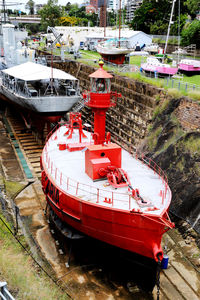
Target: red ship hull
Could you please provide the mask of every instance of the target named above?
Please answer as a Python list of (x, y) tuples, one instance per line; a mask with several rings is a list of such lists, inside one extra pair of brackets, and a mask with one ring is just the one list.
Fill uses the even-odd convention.
[(124, 63), (126, 54), (104, 54), (100, 53), (104, 61), (107, 62), (115, 64), (120, 65)]
[[(112, 93), (110, 89), (110, 81), (112, 75), (103, 70), (103, 63), (99, 62), (101, 68), (89, 75), (91, 82), (91, 93), (83, 95), (86, 105), (91, 108), (94, 114), (94, 134), (83, 129), (80, 113), (71, 113), (69, 123), (60, 127), (49, 138), (44, 148), (41, 159), (42, 179), (42, 186), (48, 203), (60, 220), (86, 235), (120, 248), (151, 258), (158, 262), (163, 256), (163, 251), (161, 245), (161, 237), (168, 229), (173, 227), (167, 213), (171, 199), (171, 192), (168, 186), (166, 177), (163, 171), (150, 159), (142, 157), (142, 161), (135, 158), (117, 144), (110, 141), (110, 133), (105, 131), (106, 111), (111, 107), (116, 105), (116, 101), (120, 94)], [(131, 181), (136, 185), (134, 189)]]
[(97, 204), (95, 205), (82, 200), (71, 195), (63, 192), (60, 188), (56, 186), (54, 182), (49, 180), (47, 173), (43, 169), (42, 176), (42, 186), (46, 196), (46, 200), (58, 217), (63, 221), (77, 230), (89, 236), (100, 240), (107, 243), (129, 251), (157, 260), (158, 255), (162, 258), (163, 253), (161, 245), (161, 239), (164, 232), (170, 228), (166, 228), (166, 224), (162, 220), (167, 221), (167, 215), (162, 217), (162, 219), (155, 215), (150, 217), (144, 214), (127, 212), (119, 209), (118, 210), (104, 207)]

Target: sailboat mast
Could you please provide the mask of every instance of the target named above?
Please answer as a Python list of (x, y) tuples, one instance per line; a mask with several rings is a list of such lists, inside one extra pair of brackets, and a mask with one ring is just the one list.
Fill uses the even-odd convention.
[(120, 45), (121, 31), (121, 0), (119, 0), (119, 47), (120, 49)]
[(2, 23), (4, 23), (5, 25), (6, 21), (6, 9), (5, 0), (2, 1), (3, 14), (3, 18)]
[(174, 7), (176, 0), (173, 0), (171, 12), (169, 24), (168, 29), (166, 40), (166, 41), (164, 50), (163, 61), (166, 53), (166, 51), (168, 42), (170, 30), (171, 24), (173, 23), (172, 20), (173, 15)]
[(179, 50), (180, 44), (180, 0), (179, 1), (178, 5), (179, 3), (178, 8), (178, 64), (180, 60)]
[(104, 13), (104, 39), (106, 36), (106, 24), (107, 16), (106, 18), (107, 8), (107, 0), (104, 0), (103, 15)]
[(50, 82), (51, 92), (51, 96), (53, 93), (53, 45), (52, 43), (51, 52), (51, 77)]

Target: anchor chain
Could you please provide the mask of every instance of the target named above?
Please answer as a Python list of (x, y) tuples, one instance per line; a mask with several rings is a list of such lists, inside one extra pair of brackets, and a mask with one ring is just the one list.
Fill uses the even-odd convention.
[[(133, 188), (129, 183), (123, 172), (122, 173), (121, 169), (118, 169), (122, 176), (124, 180), (127, 184), (130, 189), (133, 190), (135, 190)], [(143, 203), (147, 203), (139, 194), (136, 190), (136, 194), (137, 196), (141, 201)]]
[(157, 256), (158, 258), (158, 263), (156, 275), (156, 279), (157, 291), (157, 300), (159, 300), (160, 296), (160, 278), (161, 264), (161, 260), (159, 255)]

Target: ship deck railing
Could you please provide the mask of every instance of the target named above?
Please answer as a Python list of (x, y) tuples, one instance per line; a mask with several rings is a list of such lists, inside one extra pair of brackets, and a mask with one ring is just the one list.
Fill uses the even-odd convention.
[[(69, 85), (65, 83), (59, 83), (56, 87), (56, 84), (53, 84), (53, 89), (51, 89), (51, 87), (50, 83), (45, 86), (46, 85), (36, 86), (37, 85), (30, 83), (32, 82), (25, 82), (22, 80), (15, 81), (14, 79), (10, 80), (9, 77), (4, 77), (3, 80), (3, 85), (11, 91), (19, 95), (27, 97), (48, 97), (50, 93), (51, 95), (51, 90), (55, 91), (54, 92), (53, 94), (57, 96), (75, 96), (79, 94), (79, 89), (72, 85)], [(48, 89), (50, 92), (49, 94), (47, 91)]]
[[(87, 201), (105, 206), (118, 208), (128, 210), (130, 211), (134, 208), (138, 209), (138, 213), (144, 211), (144, 209), (140, 210), (141, 208), (133, 198), (131, 189), (127, 192), (123, 193), (118, 191), (106, 189), (106, 187), (111, 185), (107, 182), (104, 183), (105, 189), (99, 188), (97, 187), (80, 182), (67, 176), (56, 166), (52, 157), (50, 152), (49, 154), (47, 150), (48, 142), (47, 142), (43, 152), (43, 159), (50, 175), (61, 189), (73, 195), (81, 200)], [(168, 185), (167, 177), (164, 171), (150, 158), (145, 156), (144, 154), (140, 155), (136, 152), (132, 154), (135, 159), (139, 161), (153, 171), (154, 175), (158, 177), (162, 182), (162, 190), (157, 191), (160, 198), (160, 209), (157, 210), (163, 209), (166, 203), (171, 197), (171, 191)], [(155, 209), (154, 203), (152, 203), (152, 211)], [(52, 131), (56, 131), (57, 125)], [(147, 211), (151, 211), (149, 207)]]

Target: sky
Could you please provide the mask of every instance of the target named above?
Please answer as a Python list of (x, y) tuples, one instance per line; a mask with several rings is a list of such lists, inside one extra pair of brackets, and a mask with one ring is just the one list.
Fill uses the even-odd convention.
[[(16, 1), (15, 4), (12, 8), (12, 6), (7, 7), (14, 10), (15, 9), (22, 10), (20, 11), (25, 11), (25, 4), (29, 1), (27, 0), (23, 0), (18, 2), (21, 3), (16, 5)], [(63, 5), (63, 6), (67, 4), (69, 1), (72, 4), (76, 3), (79, 4), (83, 3), (83, 0), (58, 0), (58, 4)], [(46, 4), (48, 0), (32, 0), (36, 3), (34, 4)], [(11, 3), (12, 3), (12, 1), (12, 0), (8, 2)], [(6, 3), (6, 0), (5, 1)]]

